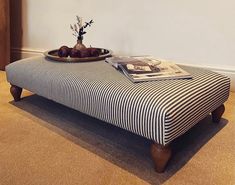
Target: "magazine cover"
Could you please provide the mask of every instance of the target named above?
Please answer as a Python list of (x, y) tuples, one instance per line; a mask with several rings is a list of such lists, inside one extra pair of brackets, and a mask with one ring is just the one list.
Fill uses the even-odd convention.
[(182, 69), (174, 63), (166, 61), (162, 61), (157, 59), (155, 59), (152, 57), (112, 57), (110, 58), (106, 58), (106, 62), (110, 63), (113, 66), (118, 69), (121, 69), (124, 74), (133, 82), (151, 81), (153, 80), (174, 79), (183, 79), (187, 78), (189, 79), (193, 77), (189, 74), (189, 73)]

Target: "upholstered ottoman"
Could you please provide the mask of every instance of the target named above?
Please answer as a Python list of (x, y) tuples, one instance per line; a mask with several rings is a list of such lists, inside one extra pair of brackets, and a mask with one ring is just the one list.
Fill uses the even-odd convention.
[(12, 85), (10, 90), (16, 102), (20, 100), (22, 88), (29, 90), (39, 95), (57, 102), (86, 114), (134, 133), (154, 141), (151, 147), (151, 154), (154, 161), (156, 170), (159, 172), (163, 171), (171, 155), (170, 143), (175, 139), (186, 132), (193, 126), (209, 114), (212, 113), (212, 118), (214, 122), (219, 122), (224, 110), (223, 104), (227, 99), (229, 95), (230, 82), (228, 78), (214, 72), (198, 68), (180, 66), (193, 75), (193, 79), (169, 80), (155, 81), (139, 83), (133, 83), (126, 78), (123, 74), (103, 61), (76, 63), (63, 63), (49, 60), (42, 57), (24, 59), (10, 64), (6, 68), (7, 79)]

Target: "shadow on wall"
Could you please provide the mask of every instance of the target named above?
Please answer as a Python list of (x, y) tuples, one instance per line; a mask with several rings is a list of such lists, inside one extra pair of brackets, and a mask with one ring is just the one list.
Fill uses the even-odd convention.
[(15, 106), (33, 115), (32, 119), (38, 118), (43, 121), (37, 121), (38, 123), (56, 133), (75, 143), (79, 146), (86, 149), (137, 176), (147, 182), (155, 185), (163, 183), (176, 173), (179, 170), (218, 132), (225, 127), (228, 121), (224, 119), (222, 119), (220, 124), (213, 124), (209, 115), (185, 134), (177, 139), (172, 144), (174, 154), (165, 172), (160, 174), (155, 172), (153, 164), (151, 160), (149, 150), (151, 141), (114, 126), (90, 117), (59, 104), (36, 95), (30, 95), (32, 96), (25, 97), (18, 103), (10, 102)]
[(10, 61), (13, 62), (20, 59), (21, 58), (21, 54), (20, 50), (22, 46), (22, 38), (23, 34), (22, 21), (22, 0), (16, 0), (18, 1), (12, 0), (10, 0), (10, 32), (11, 48), (10, 57)]

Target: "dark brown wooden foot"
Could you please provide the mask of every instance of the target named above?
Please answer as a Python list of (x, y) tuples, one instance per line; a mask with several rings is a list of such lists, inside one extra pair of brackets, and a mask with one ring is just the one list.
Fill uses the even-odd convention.
[(220, 106), (212, 112), (212, 121), (216, 123), (219, 123), (223, 114), (225, 110), (225, 106), (223, 104)]
[(20, 101), (21, 97), (20, 99), (22, 91), (22, 88), (19, 87), (14, 85), (11, 85), (10, 91), (13, 97), (15, 102)]
[(155, 170), (159, 173), (165, 172), (164, 171), (166, 166), (171, 156), (172, 152), (171, 153), (171, 148), (169, 146), (165, 146), (157, 144), (158, 143), (153, 143), (151, 146), (151, 155), (155, 165)]

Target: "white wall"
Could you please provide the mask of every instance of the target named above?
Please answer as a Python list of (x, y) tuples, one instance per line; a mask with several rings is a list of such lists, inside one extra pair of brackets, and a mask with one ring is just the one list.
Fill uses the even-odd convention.
[[(23, 4), (23, 38), (22, 47), (26, 50), (33, 50), (42, 51), (57, 48), (63, 45), (74, 46), (76, 39), (72, 35), (69, 25), (76, 22), (75, 16), (78, 15), (83, 17), (87, 21), (92, 19), (96, 22), (88, 29), (83, 42), (88, 46), (104, 47), (113, 50), (115, 54), (130, 55), (135, 55), (148, 54), (160, 58), (175, 60), (180, 63), (203, 66), (207, 66), (212, 68), (225, 70), (230, 73), (235, 74), (235, 0), (199, 0), (195, 1), (183, 0), (105, 0), (69, 0), (65, 1), (57, 0), (42, 0), (38, 1), (32, 0), (22, 0)], [(17, 48), (16, 45), (11, 47)]]

